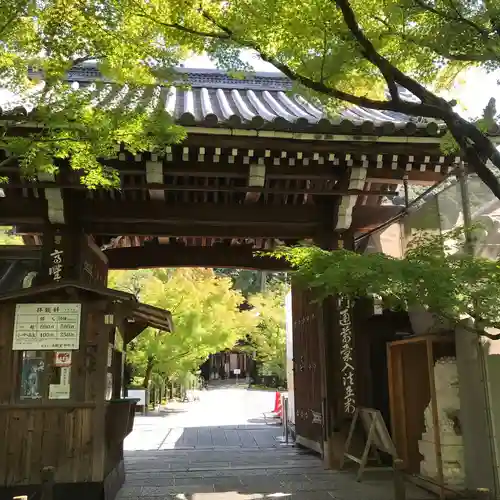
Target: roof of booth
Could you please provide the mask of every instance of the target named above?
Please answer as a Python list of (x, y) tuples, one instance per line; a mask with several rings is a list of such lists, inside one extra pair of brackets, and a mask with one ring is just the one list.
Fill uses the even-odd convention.
[(60, 291), (75, 289), (90, 295), (107, 299), (111, 302), (125, 303), (130, 307), (126, 313), (126, 317), (139, 323), (168, 332), (173, 331), (173, 323), (171, 314), (169, 311), (139, 302), (136, 297), (132, 294), (100, 286), (96, 286), (68, 280), (62, 280), (58, 282), (11, 291), (0, 295), (0, 303), (9, 301), (22, 300)]
[[(332, 117), (303, 97), (292, 93), (292, 82), (280, 73), (253, 73), (242, 79), (234, 78), (219, 70), (177, 68), (178, 78), (174, 85), (137, 88), (113, 84), (103, 79), (95, 66), (83, 65), (72, 70), (67, 75), (68, 81), (73, 82), (75, 88), (90, 90), (95, 96), (96, 105), (110, 108), (143, 106), (148, 107), (162, 106), (179, 123), (186, 126), (194, 126), (329, 133), (340, 130), (344, 131), (363, 127), (363, 133), (404, 135), (408, 133), (426, 135), (438, 135), (440, 128), (437, 123), (426, 119), (409, 117), (400, 113), (373, 110), (352, 106)], [(14, 111), (28, 113), (30, 109), (26, 101), (6, 93), (0, 93), (0, 114), (9, 116)], [(39, 74), (32, 73), (32, 76), (43, 77)], [(403, 94), (403, 98), (412, 99)]]

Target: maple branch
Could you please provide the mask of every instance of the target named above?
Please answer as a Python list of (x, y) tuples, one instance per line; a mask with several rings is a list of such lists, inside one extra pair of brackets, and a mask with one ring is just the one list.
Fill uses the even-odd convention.
[(454, 61), (475, 62), (483, 62), (500, 59), (500, 55), (493, 58), (489, 55), (477, 53), (451, 53), (441, 50), (443, 49), (430, 43), (417, 40), (412, 37), (407, 35), (404, 33), (394, 29), (392, 25), (382, 18), (378, 16), (373, 16), (374, 19), (384, 25), (388, 31), (388, 35), (393, 35), (399, 37), (406, 42), (411, 43), (419, 47), (423, 47), (431, 50), (441, 57)]
[(457, 16), (453, 16), (442, 10), (437, 8), (430, 5), (424, 0), (412, 0), (423, 9), (436, 15), (450, 22), (459, 22), (463, 23), (467, 25), (473, 29), (484, 38), (488, 38), (490, 34), (489, 31), (481, 27), (469, 19), (465, 17), (461, 14), (452, 0), (449, 0), (450, 5), (453, 9), (456, 15)]
[(173, 29), (197, 36), (205, 38), (210, 38), (217, 39), (226, 40), (230, 38), (227, 34), (201, 31), (196, 29), (187, 27), (178, 23), (167, 23), (154, 18), (150, 15), (145, 12), (135, 14), (139, 17), (145, 18), (166, 28)]
[(449, 104), (445, 101), (426, 89), (425, 87), (412, 78), (405, 74), (397, 68), (387, 59), (378, 53), (373, 44), (364, 33), (357, 21), (356, 16), (348, 0), (332, 0), (341, 11), (345, 23), (355, 40), (360, 46), (363, 52), (363, 56), (380, 70), (386, 79), (389, 78), (400, 84), (421, 100), (423, 104), (429, 104), (440, 108), (441, 112), (439, 116), (423, 114), (421, 116), (437, 117), (442, 118), (446, 111), (451, 111)]
[[(387, 81), (391, 94), (392, 100), (386, 101), (376, 100), (361, 96), (357, 96), (326, 85), (322, 82), (314, 80), (299, 73), (280, 61), (276, 57), (266, 53), (258, 44), (250, 40), (241, 39), (228, 27), (221, 24), (208, 12), (203, 11), (202, 15), (227, 35), (226, 39), (234, 42), (241, 46), (255, 50), (265, 62), (269, 62), (292, 80), (319, 93), (362, 107), (373, 109), (398, 112), (407, 114), (411, 116), (425, 116), (433, 118), (443, 119), (443, 110), (433, 104), (404, 102), (399, 99), (395, 80), (387, 71)], [(392, 71), (399, 73), (402, 79), (408, 79), (435, 100), (439, 99), (419, 84), (408, 77), (395, 68), (391, 63), (380, 56), (372, 45), (361, 32), (354, 17), (354, 23), (364, 39), (371, 45), (372, 51), (380, 60), (384, 60), (389, 65)], [(405, 85), (408, 90), (413, 91)], [(354, 15), (351, 9), (352, 17)]]

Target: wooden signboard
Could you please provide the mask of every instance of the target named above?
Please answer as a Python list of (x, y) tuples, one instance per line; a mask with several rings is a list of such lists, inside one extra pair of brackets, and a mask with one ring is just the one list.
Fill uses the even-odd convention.
[(78, 232), (71, 231), (66, 228), (50, 228), (44, 233), (44, 244), (42, 250), (42, 258), (40, 275), (37, 279), (37, 284), (46, 284), (60, 281), (64, 279), (74, 280), (89, 284), (107, 286), (108, 266), (107, 258), (89, 236)]
[[(380, 468), (381, 463), (378, 451), (384, 452), (392, 456), (395, 461), (398, 458), (396, 449), (388, 431), (380, 411), (372, 408), (357, 408), (354, 415), (347, 440), (345, 446), (343, 459), (340, 468), (342, 468), (346, 458), (360, 465), (357, 475), (356, 480), (360, 481), (369, 459), (372, 458), (376, 461)], [(350, 453), (350, 447), (358, 419), (360, 419), (367, 437), (365, 447), (360, 459)]]

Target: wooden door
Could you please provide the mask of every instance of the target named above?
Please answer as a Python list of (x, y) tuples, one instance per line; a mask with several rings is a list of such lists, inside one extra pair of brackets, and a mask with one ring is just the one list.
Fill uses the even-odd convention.
[(322, 409), (320, 340), (319, 336), (320, 328), (320, 305), (311, 301), (311, 292), (292, 286), (293, 348), (294, 394), (296, 438), (298, 443), (321, 453), (323, 452), (323, 422)]

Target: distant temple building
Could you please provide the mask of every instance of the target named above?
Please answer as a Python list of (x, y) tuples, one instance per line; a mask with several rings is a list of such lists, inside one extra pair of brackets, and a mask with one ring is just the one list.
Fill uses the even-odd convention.
[(205, 380), (209, 380), (243, 378), (251, 377), (253, 372), (254, 362), (251, 355), (238, 347), (245, 345), (244, 341), (240, 341), (238, 345), (230, 349), (210, 355), (203, 365), (200, 367), (202, 376)]

